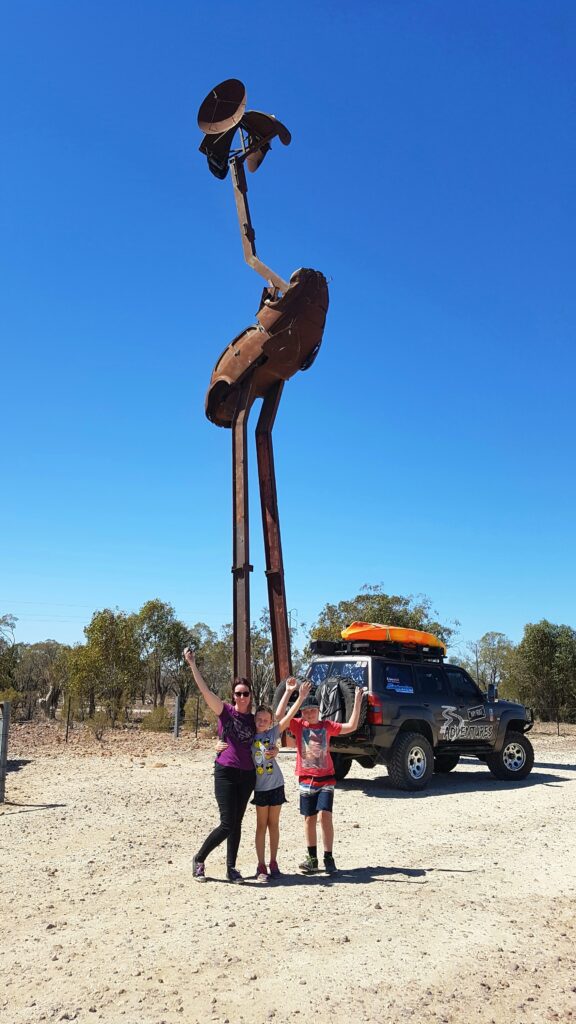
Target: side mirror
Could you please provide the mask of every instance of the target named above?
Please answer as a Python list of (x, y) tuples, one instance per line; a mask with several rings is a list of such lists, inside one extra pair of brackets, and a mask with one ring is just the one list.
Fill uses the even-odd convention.
[(498, 701), (498, 688), (496, 684), (490, 683), (488, 686), (487, 695), (488, 693), (488, 701), (491, 703)]

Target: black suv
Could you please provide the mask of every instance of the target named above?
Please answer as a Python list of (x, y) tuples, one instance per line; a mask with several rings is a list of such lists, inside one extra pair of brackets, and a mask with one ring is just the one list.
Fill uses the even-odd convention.
[(518, 780), (526, 777), (532, 769), (534, 758), (533, 748), (526, 734), (533, 726), (532, 711), (520, 704), (498, 699), (497, 690), (491, 686), (486, 694), (461, 667), (444, 662), (444, 648), (420, 647), (380, 641), (315, 641), (311, 644), (313, 657), (306, 676), (314, 684), (322, 718), (344, 721), (350, 717), (355, 686), (367, 687), (360, 728), (352, 735), (332, 739), (331, 748), (337, 779), (345, 778), (354, 759), (364, 767), (386, 766), (393, 786), (407, 790), (420, 790), (425, 788), (434, 772), (445, 773), (455, 768), (461, 756), (474, 756), (484, 762), (498, 779)]

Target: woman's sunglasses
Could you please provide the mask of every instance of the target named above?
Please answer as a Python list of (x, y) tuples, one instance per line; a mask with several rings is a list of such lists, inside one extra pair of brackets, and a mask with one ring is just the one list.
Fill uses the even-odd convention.
[(250, 695), (250, 691), (235, 691), (234, 694), (235, 697), (249, 697)]

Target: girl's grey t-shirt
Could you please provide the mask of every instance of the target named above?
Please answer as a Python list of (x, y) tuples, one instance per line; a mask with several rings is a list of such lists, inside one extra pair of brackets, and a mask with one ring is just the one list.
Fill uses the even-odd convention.
[(276, 758), (267, 759), (265, 755), (266, 750), (276, 745), (280, 735), (278, 725), (255, 735), (252, 744), (252, 755), (256, 772), (255, 791), (268, 791), (284, 785), (284, 778)]

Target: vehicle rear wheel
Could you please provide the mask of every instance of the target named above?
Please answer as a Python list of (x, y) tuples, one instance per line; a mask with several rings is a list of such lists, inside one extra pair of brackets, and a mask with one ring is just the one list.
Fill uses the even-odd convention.
[(504, 780), (524, 779), (532, 769), (534, 761), (534, 751), (531, 743), (524, 734), (511, 730), (506, 733), (502, 750), (486, 756), (485, 760), (491, 773), (497, 778)]
[(459, 755), (453, 754), (439, 754), (434, 757), (434, 772), (441, 774), (448, 773), (456, 767), (460, 759)]
[(433, 773), (434, 767), (434, 759), (432, 747), (429, 741), (423, 734), (415, 732), (400, 733), (394, 744), (388, 762), (388, 773), (393, 785), (397, 788), (412, 791), (422, 790), (426, 787)]
[(331, 754), (334, 767), (336, 780), (339, 781), (343, 780), (349, 773), (352, 763), (352, 759), (340, 754), (333, 753)]

